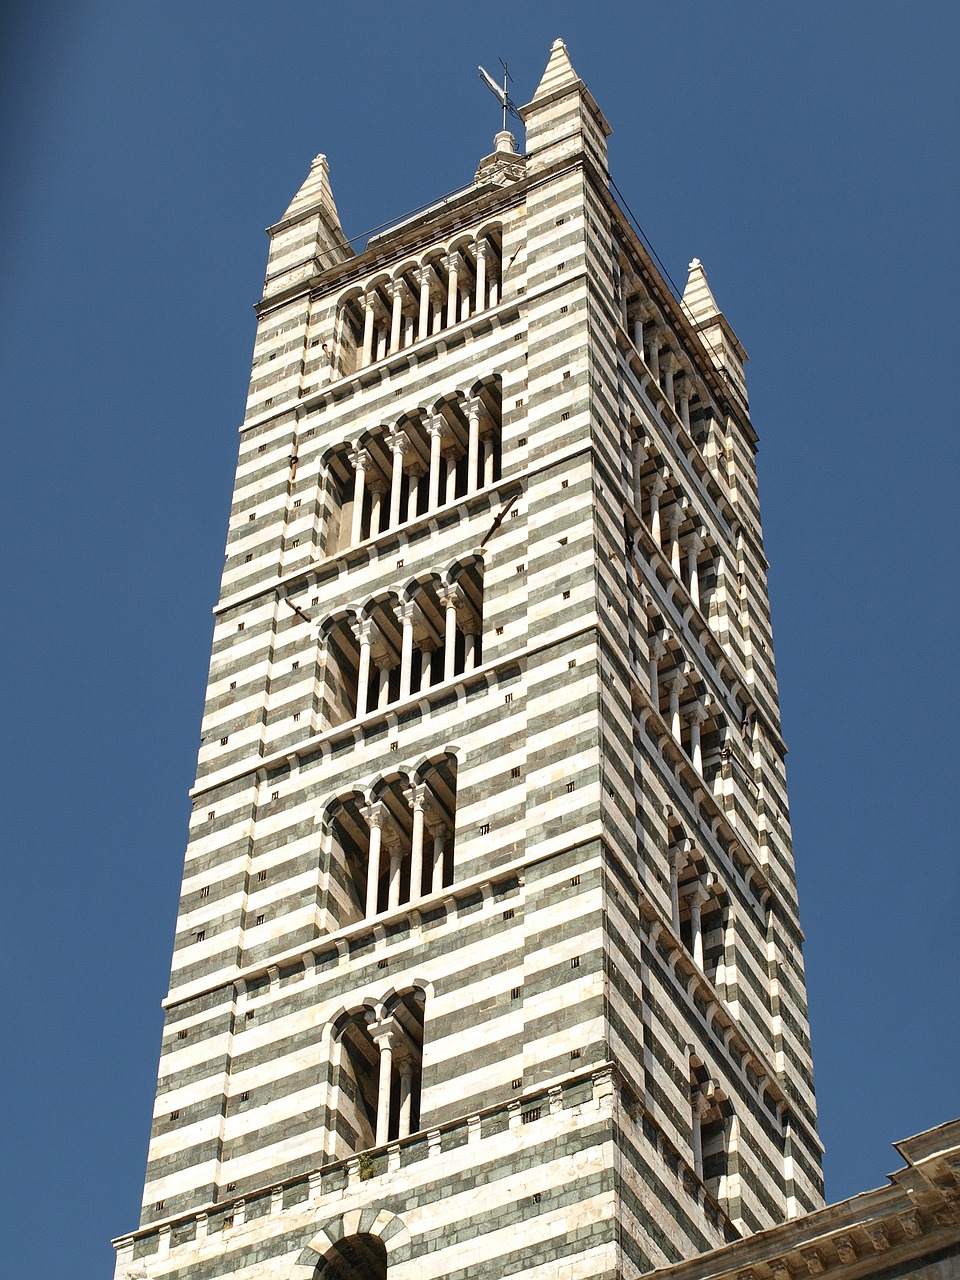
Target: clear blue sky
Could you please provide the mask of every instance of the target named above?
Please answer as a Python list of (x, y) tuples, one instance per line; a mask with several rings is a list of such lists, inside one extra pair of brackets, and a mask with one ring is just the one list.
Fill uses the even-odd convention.
[(676, 280), (696, 254), (749, 354), (791, 792), (829, 1199), (878, 1185), (899, 1162), (890, 1142), (959, 1114), (957, 795), (957, 104), (958, 7), (954, 1), (578, 3), (219, 3), (22, 0), (3, 32), (0, 255), (6, 649), (4, 999), (7, 1259), (30, 1280), (91, 1280), (112, 1274), (108, 1238), (136, 1225), (210, 634), (266, 244), (262, 229), (281, 214), (317, 151), (326, 151), (346, 232), (357, 235), (469, 180), (499, 124), (496, 105), (477, 80), (476, 64), (509, 60), (518, 101), (530, 97), (557, 34), (612, 123), (611, 162), (617, 182)]

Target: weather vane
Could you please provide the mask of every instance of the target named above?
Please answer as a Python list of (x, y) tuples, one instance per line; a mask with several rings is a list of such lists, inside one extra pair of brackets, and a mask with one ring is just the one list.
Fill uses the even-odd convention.
[(507, 131), (507, 112), (521, 119), (518, 109), (510, 97), (508, 91), (508, 84), (511, 79), (508, 72), (507, 65), (503, 60), (499, 58), (503, 71), (503, 84), (502, 88), (482, 66), (477, 67), (482, 80), (501, 104), (503, 115), (502, 130)]

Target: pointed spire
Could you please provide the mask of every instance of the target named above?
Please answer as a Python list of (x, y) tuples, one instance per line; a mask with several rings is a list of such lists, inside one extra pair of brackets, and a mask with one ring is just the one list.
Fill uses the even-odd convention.
[(532, 100), (534, 102), (561, 89), (570, 87), (579, 83), (579, 79), (571, 63), (565, 43), (560, 37), (552, 43), (549, 61)]
[(689, 264), (687, 280), (682, 299), (685, 308), (695, 324), (701, 324), (720, 315), (720, 309), (712, 293), (702, 264), (699, 258), (694, 258)]
[(318, 154), (312, 162), (309, 173), (278, 223), (268, 229), (271, 241), (264, 295), (270, 296), (355, 255), (345, 239), (329, 180), (329, 167), (325, 154)]
[(329, 180), (329, 165), (325, 154), (320, 153), (314, 158), (308, 175), (286, 210), (281, 221), (287, 221), (317, 206), (328, 222), (339, 231), (342, 240), (342, 231)]
[(585, 155), (605, 174), (607, 166), (606, 139), (611, 130), (591, 94), (574, 69), (563, 40), (558, 38), (553, 43), (546, 68), (533, 98), (518, 111), (526, 127), (528, 174), (538, 172), (552, 164), (579, 155)]
[(715, 367), (722, 372), (746, 405), (747, 399), (744, 365), (748, 357), (741, 343), (720, 309), (709, 285), (704, 268), (698, 257), (689, 263), (687, 282), (683, 293), (682, 304), (694, 328), (698, 332)]

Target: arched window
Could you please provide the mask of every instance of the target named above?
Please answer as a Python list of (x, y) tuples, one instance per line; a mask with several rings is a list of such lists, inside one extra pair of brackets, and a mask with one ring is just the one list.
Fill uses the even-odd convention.
[(736, 1120), (726, 1094), (717, 1081), (711, 1078), (703, 1063), (692, 1057), (690, 1069), (690, 1089), (692, 1128), (692, 1143), (695, 1172), (715, 1198), (722, 1202), (727, 1199), (729, 1181), (736, 1171)]
[(451, 884), (454, 878), (454, 839), (456, 824), (456, 759), (446, 753), (409, 776), (400, 773), (380, 779), (367, 804), (355, 791), (329, 805), (324, 829), (328, 848), (325, 854), (326, 910), (334, 930), (418, 899)]
[(387, 1257), (385, 1245), (378, 1237), (367, 1234), (348, 1236), (335, 1244), (317, 1266), (314, 1280), (387, 1280)]
[(334, 1158), (407, 1137), (420, 1129), (424, 1019), (424, 994), (418, 988), (394, 995), (386, 1004), (345, 1014), (334, 1028), (334, 1082), (337, 1101), (334, 1110)]
[(385, 1246), (379, 1238), (368, 1234), (361, 1234), (347, 1237), (336, 1243), (318, 1265), (315, 1272), (315, 1280), (387, 1280), (387, 1258)]

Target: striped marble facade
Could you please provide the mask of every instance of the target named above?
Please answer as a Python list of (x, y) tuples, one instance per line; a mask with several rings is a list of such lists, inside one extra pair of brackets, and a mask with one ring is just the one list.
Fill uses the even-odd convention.
[(357, 256), (344, 246), (322, 156), (272, 236), (214, 637), (140, 1228), (118, 1241), (118, 1276), (200, 1278), (376, 1275), (383, 1255), (390, 1278), (632, 1277), (813, 1209), (822, 1203), (802, 963), (754, 458), (739, 346), (695, 263), (684, 307), (671, 295), (607, 187), (605, 121), (558, 41), (525, 118), (526, 158), (501, 138), (472, 185), (377, 237)]

